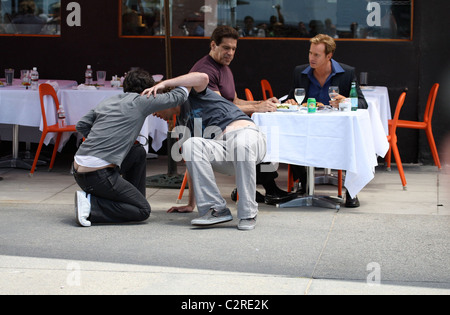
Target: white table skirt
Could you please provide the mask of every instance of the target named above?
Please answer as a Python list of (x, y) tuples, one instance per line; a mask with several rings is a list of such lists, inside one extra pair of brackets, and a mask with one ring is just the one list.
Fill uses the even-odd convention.
[[(67, 124), (76, 124), (87, 112), (106, 99), (118, 94), (124, 93), (122, 89), (112, 88), (108, 87), (109, 82), (107, 82), (105, 87), (101, 87), (97, 90), (60, 89), (59, 94), (60, 103), (65, 107)], [(152, 143), (152, 147), (156, 152), (161, 148), (164, 141), (167, 137), (168, 125), (166, 121), (154, 116), (148, 116), (141, 130), (141, 135), (146, 137), (150, 136), (153, 140)], [(145, 145), (146, 141), (141, 136), (138, 140)]]
[[(39, 96), (39, 91), (30, 89), (26, 90), (21, 84), (21, 80), (15, 78), (13, 86), (4, 87), (0, 88), (0, 123), (33, 127), (40, 127), (42, 118)], [(76, 81), (62, 80), (52, 80), (52, 82), (57, 82), (60, 88), (69, 87), (76, 84)], [(40, 84), (47, 82), (47, 80), (39, 80)]]
[(344, 113), (335, 111), (326, 113), (308, 114), (303, 114), (288, 112), (264, 113), (255, 113), (252, 117), (255, 122), (267, 136), (267, 154), (264, 161), (342, 170), (346, 170), (345, 185), (351, 196), (355, 196), (374, 178), (375, 168), (378, 164), (376, 155), (384, 157), (388, 150), (389, 146), (379, 115), (370, 115), (368, 110), (359, 110), (355, 112)]
[(387, 87), (379, 86), (369, 86), (367, 87), (362, 87), (362, 91), (366, 99), (369, 104), (369, 110), (372, 110), (371, 106), (376, 108), (380, 117), (386, 135), (389, 135), (388, 121), (392, 119), (392, 115), (391, 110), (388, 90)]
[[(20, 85), (20, 80), (16, 79), (13, 86), (0, 88), (0, 124), (18, 125), (22, 126), (37, 127), (42, 131), (43, 127), (39, 96), (39, 91), (27, 90)], [(57, 91), (58, 99), (65, 109), (67, 122), (69, 124), (76, 124), (81, 117), (103, 100), (117, 94), (122, 93), (122, 89), (114, 89), (106, 87), (98, 90), (75, 90), (71, 88), (77, 83), (74, 81), (60, 80), (50, 80), (52, 82), (57, 82), (59, 87)], [(141, 131), (144, 136), (149, 136), (153, 139), (152, 144), (152, 148), (157, 152), (162, 146), (163, 142), (167, 137), (168, 126), (167, 122), (159, 118), (153, 116), (149, 116)], [(56, 124), (56, 115), (53, 103), (47, 101), (51, 98), (47, 97), (45, 101), (47, 111), (48, 124)], [(45, 144), (48, 145), (56, 135), (49, 135), (46, 139)], [(60, 151), (69, 137), (66, 134), (59, 148)], [(40, 80), (40, 83), (46, 83), (48, 80)], [(138, 140), (144, 142), (143, 138)]]

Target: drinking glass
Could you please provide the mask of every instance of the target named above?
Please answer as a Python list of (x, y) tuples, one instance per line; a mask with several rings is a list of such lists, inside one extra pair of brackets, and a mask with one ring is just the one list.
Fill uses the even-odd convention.
[(335, 101), (335, 99), (339, 94), (339, 87), (337, 86), (330, 86), (328, 91), (329, 95), (331, 101)]
[(368, 84), (368, 73), (366, 72), (361, 72), (360, 75), (360, 85), (363, 86), (367, 86)]
[(22, 85), (28, 88), (31, 84), (31, 71), (29, 70), (21, 70), (21, 79)]
[(106, 75), (106, 71), (97, 71), (97, 84), (101, 86), (104, 86), (105, 85)]
[(302, 103), (305, 97), (305, 89), (303, 88), (296, 88), (294, 94), (295, 99), (299, 106), (302, 106)]
[(13, 84), (14, 74), (14, 69), (5, 69), (5, 74), (6, 84), (7, 86), (11, 86)]
[[(335, 101), (337, 96), (339, 95), (339, 87), (337, 86), (330, 86), (328, 90), (328, 93), (330, 98), (330, 102), (333, 101)], [(336, 109), (335, 107), (334, 109)], [(331, 103), (330, 104), (331, 106)]]

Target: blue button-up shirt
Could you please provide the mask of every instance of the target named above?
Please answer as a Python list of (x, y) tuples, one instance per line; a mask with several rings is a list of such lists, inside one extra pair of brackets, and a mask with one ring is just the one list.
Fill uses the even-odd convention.
[(328, 92), (328, 90), (331, 85), (331, 80), (337, 73), (341, 73), (345, 72), (343, 68), (333, 59), (331, 59), (332, 65), (332, 71), (330, 75), (323, 86), (321, 86), (315, 77), (313, 73), (314, 69), (309, 66), (301, 73), (308, 75), (310, 81), (308, 97), (311, 98), (315, 98), (316, 102), (320, 102), (324, 104), (329, 104), (330, 98)]

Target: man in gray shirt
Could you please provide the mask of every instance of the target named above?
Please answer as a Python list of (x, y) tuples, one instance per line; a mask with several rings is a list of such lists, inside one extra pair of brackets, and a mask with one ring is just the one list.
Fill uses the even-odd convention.
[[(207, 75), (200, 73), (194, 73), (168, 80), (174, 86), (180, 86), (186, 88), (176, 88), (170, 92), (149, 97), (141, 95), (146, 89), (152, 87), (154, 83), (149, 74), (142, 70), (133, 70), (126, 76), (124, 83), (124, 93), (110, 98), (104, 101), (84, 116), (77, 124), (77, 130), (86, 138), (75, 155), (74, 168), (74, 177), (78, 184), (84, 190), (76, 192), (75, 199), (76, 218), (80, 225), (87, 227), (94, 223), (115, 223), (144, 221), (150, 216), (151, 208), (145, 196), (145, 187), (136, 183), (143, 183), (142, 178), (122, 178), (120, 168), (125, 163), (145, 163), (145, 157), (142, 153), (142, 148), (134, 146), (136, 140), (147, 116), (155, 112), (183, 104), (187, 99), (191, 87), (198, 91), (203, 91), (208, 83)], [(145, 177), (145, 173), (137, 176)]]
[[(258, 204), (255, 199), (256, 185), (256, 165), (262, 161), (266, 153), (266, 139), (264, 135), (254, 123), (252, 119), (231, 102), (209, 89), (200, 92), (196, 90), (191, 92), (187, 101), (179, 107), (168, 109), (155, 114), (166, 119), (174, 114), (178, 115), (180, 124), (177, 128), (177, 134), (181, 133), (182, 156), (185, 161), (190, 175), (189, 179), (189, 207), (173, 208), (168, 212), (192, 212), (196, 204), (200, 217), (192, 220), (191, 224), (195, 226), (208, 226), (232, 221), (233, 217), (229, 208), (218, 187), (214, 173), (218, 172), (235, 177), (239, 201), (237, 205), (237, 213), (239, 221), (237, 228), (241, 230), (251, 230), (255, 229), (258, 210)], [(155, 94), (168, 86), (159, 84), (147, 92)]]

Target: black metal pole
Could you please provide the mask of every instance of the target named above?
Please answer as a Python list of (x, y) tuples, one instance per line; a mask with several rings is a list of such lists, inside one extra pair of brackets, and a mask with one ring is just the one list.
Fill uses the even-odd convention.
[(170, 8), (170, 0), (164, 0), (164, 14), (165, 36), (165, 42), (166, 64), (166, 79), (171, 79), (173, 74), (172, 71), (172, 56), (171, 51), (172, 53), (171, 44), (171, 29), (172, 31)]

